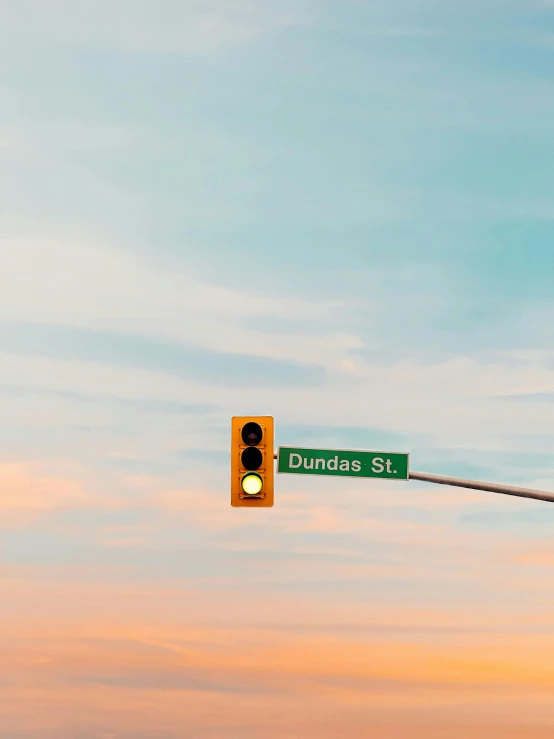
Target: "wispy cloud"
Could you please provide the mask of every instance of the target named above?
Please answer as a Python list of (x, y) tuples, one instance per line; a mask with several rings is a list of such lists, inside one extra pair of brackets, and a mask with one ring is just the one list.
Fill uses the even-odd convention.
[(549, 9), (523, 0), (355, 2), (57, 0), (0, 1), (1, 83), (5, 113), (0, 133), (0, 382), (1, 640), (1, 739), (284, 739), (443, 739), (545, 739), (552, 736), (553, 639), (548, 588), (554, 513), (547, 503), (411, 482), (278, 476), (275, 507), (261, 512), (229, 506), (229, 417), (249, 412), (275, 415), (277, 444), (410, 451), (412, 469), (554, 489), (553, 436), (552, 166), (552, 100), (546, 32)]
[(4, 33), (22, 33), (36, 37), (43, 44), (46, 40), (72, 46), (79, 44), (102, 46), (107, 45), (133, 52), (154, 52), (166, 54), (183, 53), (211, 53), (253, 41), (280, 30), (306, 17), (309, 5), (303, 0), (299, 3), (283, 2), (276, 6), (270, 2), (253, 2), (249, 0), (211, 0), (204, 2), (197, 0), (162, 0), (156, 7), (119, 0), (116, 6), (102, 0), (93, 7), (87, 0), (78, 1), (58, 0), (47, 9), (42, 3), (31, 0), (17, 5), (6, 3), (0, 8), (0, 18)]
[(175, 342), (161, 340), (156, 337), (79, 329), (63, 326), (36, 324), (5, 324), (0, 327), (0, 345), (5, 352), (33, 356), (45, 356), (71, 361), (100, 362), (183, 376), (199, 381), (205, 381), (217, 384), (251, 386), (253, 377), (258, 387), (263, 384), (306, 385), (317, 385), (324, 381), (324, 373), (317, 367), (312, 368), (253, 355), (210, 352)]
[[(269, 716), (274, 737), (280, 736), (293, 721), (308, 736), (336, 736), (347, 724), (352, 737), (366, 725), (374, 725), (377, 737), (440, 735), (434, 727), (454, 720), (463, 705), (472, 705), (472, 716), (461, 723), (465, 730), (484, 738), (487, 731), (504, 731), (504, 722), (510, 721), (512, 736), (542, 737), (540, 725), (536, 727), (522, 713), (528, 708), (547, 708), (553, 675), (543, 667), (544, 652), (552, 649), (551, 636), (510, 635), (511, 652), (508, 659), (503, 651), (507, 636), (480, 638), (475, 632), (463, 633), (468, 624), (485, 634), (495, 616), (488, 617), (481, 611), (443, 613), (439, 622), (437, 612), (387, 611), (365, 608), (359, 623), (367, 629), (363, 636), (344, 628), (324, 634), (327, 610), (305, 609), (305, 615), (317, 619), (316, 632), (308, 634), (297, 626), (299, 601), (284, 603), (278, 599), (258, 609), (278, 622), (289, 619), (290, 626), (286, 631), (253, 625), (251, 597), (234, 606), (232, 624), (213, 600), (192, 592), (131, 590), (99, 592), (78, 588), (75, 612), (89, 615), (85, 636), (75, 631), (75, 623), (59, 601), (60, 585), (49, 586), (52, 608), (38, 630), (29, 613), (16, 627), (17, 640), (4, 646), (3, 670), (12, 683), (4, 688), (15, 706), (33, 694), (42, 696), (39, 709), (20, 720), (17, 730), (32, 732), (38, 725), (53, 733), (62, 699), (70, 702), (65, 714), (65, 726), (86, 727), (97, 732), (109, 728), (120, 733), (160, 730), (160, 718), (143, 710), (149, 693), (163, 709), (163, 728), (171, 737), (180, 724), (202, 735), (206, 730), (206, 709), (226, 717), (207, 737), (235, 726), (243, 736), (255, 736), (260, 726), (258, 717), (247, 710), (254, 694), (266, 721)], [(89, 605), (108, 597), (119, 616), (108, 625), (92, 615)], [(20, 606), (44, 599), (48, 590), (39, 586), (33, 595), (12, 589), (11, 596)], [(436, 638), (442, 626), (460, 629), (455, 647), (451, 645), (446, 655), (442, 637)], [(380, 633), (378, 622), (405, 629), (405, 636)], [(15, 717), (6, 715), (4, 726), (10, 731)], [(499, 618), (514, 627), (514, 618)]]
[(45, 474), (31, 464), (26, 464), (15, 462), (1, 462), (0, 467), (0, 508), (3, 512), (4, 518), (15, 512), (34, 514), (38, 511), (47, 511), (75, 507), (83, 508), (92, 505), (94, 497), (87, 491), (81, 481), (67, 477), (63, 478)]

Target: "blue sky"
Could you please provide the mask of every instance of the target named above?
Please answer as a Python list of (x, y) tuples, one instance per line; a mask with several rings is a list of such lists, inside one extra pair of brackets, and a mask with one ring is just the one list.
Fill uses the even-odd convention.
[[(522, 483), (550, 479), (552, 364), (552, 102), (550, 77), (552, 8), (543, 3), (246, 3), (99, 3), (2, 3), (3, 64), (2, 187), (3, 279), (0, 347), (3, 351), (2, 388), (10, 421), (3, 433), (11, 454), (52, 455), (71, 447), (79, 460), (95, 441), (100, 459), (110, 434), (118, 433), (129, 454), (155, 467), (181, 451), (224, 459), (229, 414), (245, 411), (274, 413), (280, 442), (402, 446), (431, 471), (473, 472)], [(183, 440), (166, 433), (168, 411)], [(29, 424), (29, 412), (39, 407), (45, 420)]]
[[(0, 339), (2, 570), (14, 591), (4, 625), (31, 639), (30, 611), (43, 614), (42, 650), (49, 653), (64, 623), (68, 655), (86, 632), (105, 640), (126, 639), (120, 608), (137, 639), (176, 644), (181, 615), (197, 651), (242, 643), (213, 605), (223, 600), (240, 621), (262, 593), (268, 608), (251, 622), (284, 650), (272, 629), (311, 625), (323, 638), (348, 640), (374, 613), (373, 648), (380, 654), (382, 623), (393, 623), (407, 603), (437, 626), (464, 630), (456, 613), (467, 612), (474, 636), (512, 630), (515, 653), (547, 619), (543, 586), (553, 562), (549, 530), (554, 514), (546, 504), (411, 483), (347, 483), (279, 477), (275, 508), (268, 512), (230, 510), (228, 454), (231, 415), (274, 414), (278, 443), (410, 451), (412, 469), (554, 489), (554, 204), (554, 3), (530, 0), (470, 1), (252, 0), (0, 0)], [(125, 739), (162, 728), (134, 725), (115, 709), (111, 719), (72, 717), (66, 737)], [(18, 683), (8, 738), (64, 737), (54, 700), (35, 726), (23, 711), (25, 692)], [(243, 723), (221, 735), (195, 715), (196, 737), (261, 737), (259, 726)], [(512, 716), (533, 739), (532, 680)], [(143, 618), (124, 608), (151, 593), (174, 612), (172, 624), (154, 605)], [(105, 621), (90, 621), (93, 607), (76, 605), (73, 622), (58, 604), (77, 593), (81, 604), (101, 602)], [(418, 615), (412, 637), (424, 651), (441, 640)], [(471, 695), (479, 725), (490, 736), (485, 702)], [(359, 719), (337, 707), (339, 737)], [(66, 673), (86, 682), (95, 670), (85, 661)], [(179, 709), (175, 703), (163, 738), (177, 737)], [(427, 706), (440, 726), (440, 690)], [(408, 712), (399, 666), (397, 701)], [(455, 662), (458, 636), (442, 645)], [(323, 737), (325, 728), (312, 726), (302, 736)], [(198, 656), (196, 686), (208, 668)], [(496, 608), (515, 618), (494, 623)], [(302, 721), (288, 702), (281, 714)], [(401, 725), (389, 737), (412, 738)], [(113, 665), (128, 665), (114, 646)], [(113, 675), (103, 683), (113, 700)], [(463, 720), (450, 705), (452, 725)]]

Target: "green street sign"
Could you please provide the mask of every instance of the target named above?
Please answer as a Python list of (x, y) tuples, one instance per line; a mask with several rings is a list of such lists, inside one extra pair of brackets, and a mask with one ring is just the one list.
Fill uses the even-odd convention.
[(279, 447), (277, 473), (296, 474), (329, 475), (351, 477), (409, 480), (409, 453), (393, 453), (373, 451), (311, 449), (291, 447)]

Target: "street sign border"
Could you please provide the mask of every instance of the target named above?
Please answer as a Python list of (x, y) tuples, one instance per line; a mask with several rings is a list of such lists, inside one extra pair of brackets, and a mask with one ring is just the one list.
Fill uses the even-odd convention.
[[(348, 449), (344, 448), (338, 449), (326, 449), (295, 446), (278, 446), (277, 449), (276, 470), (276, 474), (314, 476), (354, 478), (367, 480), (402, 481), (410, 481), (410, 452), (384, 452), (379, 450), (357, 449)], [(308, 474), (296, 472), (281, 472), (279, 469), (279, 460), (281, 449), (303, 449), (316, 451), (345, 452), (357, 452), (374, 454), (379, 455), (384, 455), (399, 454), (407, 456), (407, 477), (382, 477), (378, 475), (372, 476), (350, 475), (334, 475), (322, 474), (314, 471)]]

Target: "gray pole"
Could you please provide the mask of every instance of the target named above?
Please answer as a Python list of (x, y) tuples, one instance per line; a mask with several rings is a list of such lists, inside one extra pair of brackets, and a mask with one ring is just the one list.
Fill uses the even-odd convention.
[[(504, 485), (502, 484), (482, 482), (425, 473), (413, 472), (409, 472), (409, 479), (440, 484), (467, 488), (492, 492), (514, 496), (535, 499), (550, 502), (554, 502), (554, 493), (549, 493), (532, 489)], [(278, 459), (278, 455), (274, 454), (274, 459)]]
[(415, 480), (487, 491), (515, 496), (535, 499), (550, 502), (554, 502), (554, 494), (536, 490), (499, 484), (468, 480), (425, 473), (409, 472), (409, 478)]

